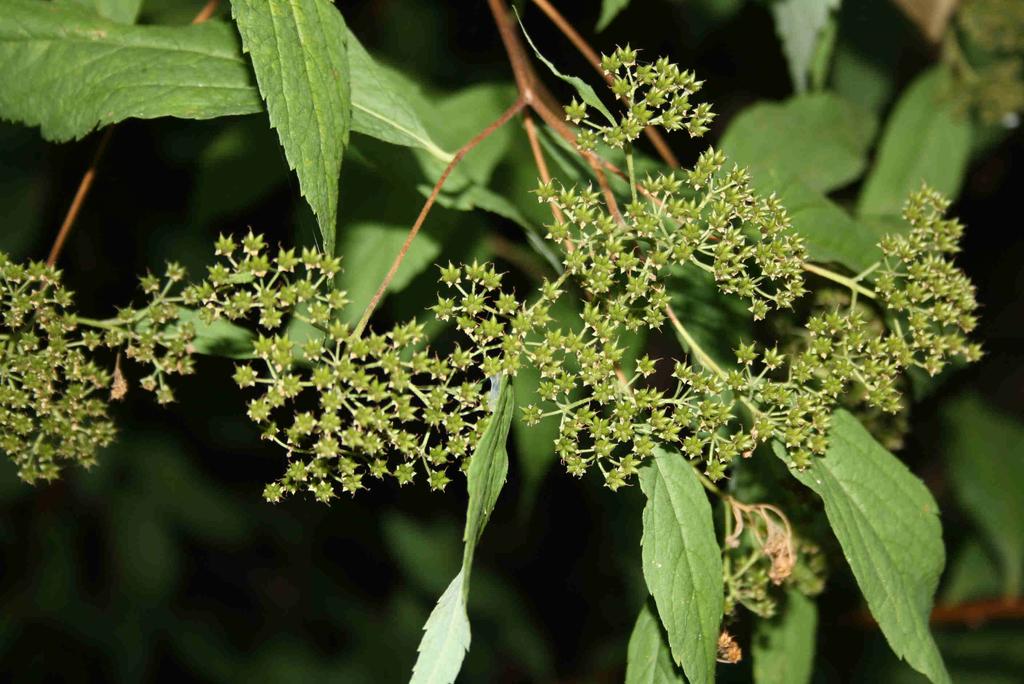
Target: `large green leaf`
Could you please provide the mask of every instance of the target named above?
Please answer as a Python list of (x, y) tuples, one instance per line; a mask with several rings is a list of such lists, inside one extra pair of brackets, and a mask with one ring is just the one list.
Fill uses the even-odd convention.
[(950, 482), (961, 505), (979, 527), (998, 558), (1004, 577), (1004, 593), (1008, 596), (1019, 596), (1024, 570), (1024, 493), (1024, 454), (1020, 447), (1024, 442), (1024, 426), (1020, 421), (989, 406), (977, 394), (970, 393), (959, 396), (942, 407), (943, 427), (941, 449), (950, 470)]
[(716, 537), (710, 504), (693, 467), (681, 454), (657, 449), (652, 460), (640, 470), (640, 483), (647, 500), (643, 513), (642, 557), (644, 578), (656, 604), (660, 618), (666, 630), (674, 662), (681, 665), (690, 684), (707, 684), (714, 681), (717, 642), (724, 604), (721, 553)]
[(956, 197), (962, 184), (970, 154), (972, 131), (967, 117), (958, 112), (952, 97), (952, 82), (948, 68), (939, 66), (929, 70), (916, 79), (900, 98), (886, 124), (875, 163), (865, 182), (858, 201), (858, 212), (863, 215), (900, 213), (907, 196), (925, 183), (948, 196)]
[(761, 102), (746, 109), (733, 120), (721, 141), (721, 147), (731, 159), (746, 167), (756, 176), (772, 171), (782, 178), (796, 178), (813, 190), (827, 192), (857, 179), (866, 168), (868, 152), (877, 130), (877, 122), (873, 114), (832, 93), (817, 93), (794, 97), (784, 102)]
[(389, 143), (423, 149), (442, 162), (448, 163), (453, 156), (438, 145), (427, 131), (405, 92), (406, 84), (401, 83), (388, 71), (377, 64), (353, 34), (348, 35), (348, 58), (351, 77), (352, 105), (352, 131), (371, 136)]
[(471, 566), (476, 547), (504, 484), (508, 468), (506, 442), (515, 405), (511, 382), (505, 376), (491, 382), (497, 382), (491, 417), (471, 458), (467, 476), (468, 500), (462, 568), (443, 594), (424, 627), (424, 634), (418, 649), (419, 655), (414, 666), (411, 684), (450, 684), (455, 680), (470, 644), (470, 626), (466, 612)]
[(339, 179), (342, 159), (348, 140), (351, 117), (351, 96), (347, 48), (348, 32), (341, 14), (329, 0), (232, 0), (232, 11), (242, 37), (243, 48), (250, 55), (261, 94), (267, 105), (271, 126), (276, 129), (289, 164), (297, 173), (301, 193), (306, 197), (319, 223), (326, 253), (334, 254)]
[(74, 3), (91, 9), (101, 16), (121, 23), (132, 24), (136, 21), (142, 4), (142, 0), (69, 0)]
[(928, 622), (935, 590), (943, 568), (945, 557), (937, 505), (926, 487), (894, 456), (877, 443), (868, 431), (848, 412), (839, 409), (833, 417), (829, 449), (824, 457), (814, 459), (806, 471), (795, 470), (781, 444), (774, 443), (776, 454), (789, 464), (793, 476), (823, 498), (827, 517), (871, 611), (893, 651), (914, 668), (936, 683), (951, 682), (930, 630)]
[[(354, 323), (359, 319), (379, 285), (387, 273), (405, 241), (409, 228), (404, 226), (369, 223), (358, 223), (346, 227), (341, 236), (338, 252), (342, 257), (343, 272), (338, 276), (338, 286), (346, 291), (351, 302), (340, 314), (343, 321)], [(407, 286), (415, 276), (431, 265), (440, 252), (440, 245), (428, 234), (421, 232), (411, 244), (407, 253), (389, 287), (389, 292), (399, 292)]]
[(791, 77), (796, 91), (802, 94), (807, 88), (809, 75), (819, 40), (829, 21), (832, 11), (839, 6), (841, 0), (773, 0), (771, 7), (777, 32), (782, 42), (782, 48), (787, 60)]
[(31, 0), (5, 0), (0, 16), (0, 117), (41, 128), (44, 138), (59, 141), (82, 137), (94, 129), (126, 118), (154, 118), (166, 116), (199, 119), (258, 112), (262, 109), (247, 63), (240, 54), (237, 35), (231, 26), (214, 20), (195, 26), (130, 26), (104, 19), (79, 6)]
[(628, 645), (625, 684), (685, 684), (685, 678), (673, 662), (665, 632), (654, 609), (649, 601), (644, 603), (633, 629)]
[(805, 684), (812, 679), (817, 621), (817, 608), (814, 601), (795, 590), (788, 590), (781, 614), (770, 619), (757, 621), (751, 649), (752, 653), (754, 682), (758, 684)]
[(424, 626), (424, 634), (418, 648), (419, 656), (414, 666), (410, 684), (450, 684), (455, 681), (471, 642), (471, 635), (464, 597), (466, 589), (463, 574), (460, 570), (441, 596)]

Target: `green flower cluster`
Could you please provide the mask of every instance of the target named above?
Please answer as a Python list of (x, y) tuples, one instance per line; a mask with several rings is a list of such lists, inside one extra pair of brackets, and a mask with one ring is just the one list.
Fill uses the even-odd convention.
[(704, 83), (697, 81), (693, 72), (680, 70), (678, 66), (663, 58), (652, 64), (638, 63), (636, 51), (628, 46), (619, 48), (601, 60), (602, 70), (612, 79), (611, 91), (625, 104), (625, 113), (617, 120), (612, 120), (605, 124), (597, 124), (587, 119), (587, 105), (574, 99), (565, 109), (568, 120), (586, 126), (578, 135), (577, 142), (583, 150), (594, 150), (600, 141), (613, 148), (622, 148), (631, 144), (647, 126), (659, 126), (669, 131), (686, 130), (692, 138), (705, 134), (714, 115), (708, 103), (692, 104), (690, 98), (700, 90)]
[(77, 463), (88, 467), (95, 463), (95, 451), (113, 440), (116, 430), (107, 415), (107, 402), (103, 396), (111, 377), (89, 358), (87, 344), (80, 336), (75, 317), (66, 310), (72, 302), (71, 294), (60, 286), (59, 272), (41, 263), (16, 264), (0, 253), (0, 344), (4, 345), (0, 359), (0, 449), (8, 454), (18, 467), (19, 476), (28, 483), (55, 479), (65, 463)]

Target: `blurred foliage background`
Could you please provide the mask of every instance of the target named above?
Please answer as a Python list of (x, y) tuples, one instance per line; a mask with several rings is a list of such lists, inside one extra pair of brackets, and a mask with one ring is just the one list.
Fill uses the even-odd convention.
[[(297, 499), (276, 507), (262, 502), (262, 485), (278, 474), (282, 458), (247, 421), (226, 360), (201, 359), (201, 382), (180, 382), (178, 403), (164, 410), (137, 396), (114, 408), (122, 434), (91, 472), (69, 471), (60, 483), (34, 488), (21, 484), (8, 460), (0, 462), (0, 674), (5, 681), (400, 682), (408, 677), (425, 617), (459, 564), (464, 496), (461, 482), (442, 495), (390, 486), (326, 507)], [(956, 682), (1017, 682), (1024, 667), (1022, 613), (986, 617), (985, 606), (1019, 596), (1024, 559), (1024, 239), (1019, 232), (1022, 137), (1013, 117), (976, 118), (969, 166), (953, 211), (969, 226), (961, 262), (979, 288), (986, 360), (922, 390), (901, 455), (928, 483), (942, 506), (948, 561), (938, 604), (958, 607), (936, 615), (940, 644)], [(515, 431), (511, 477), (479, 553), (470, 605), (475, 637), (460, 682), (621, 682), (627, 637), (645, 592), (639, 570), (640, 492), (611, 493), (594, 477), (580, 482), (565, 476), (538, 435)], [(312, 244), (317, 229), (263, 115), (212, 121), (129, 121), (120, 126), (61, 262), (83, 315), (105, 316), (135, 295), (138, 274), (176, 259), (197, 273), (210, 261), (214, 236), (251, 227), (277, 243)], [(415, 95), (431, 103), (438, 142), (455, 150), (515, 99), (510, 71), (485, 3), (420, 0), (359, 0), (339, 4), (353, 32), (382, 60), (428, 88)], [(636, 0), (601, 33), (594, 33), (600, 3), (561, 2), (568, 19), (605, 51), (625, 41), (696, 70), (719, 114), (710, 136), (716, 141), (737, 113), (758, 100), (780, 100), (793, 89), (768, 2), (736, 0)], [(358, 138), (345, 158), (341, 186), (339, 249), (364, 284), (378, 281), (414, 217), (436, 171), (409, 150)], [(46, 144), (36, 131), (2, 123), (0, 130), (0, 249), (21, 259), (44, 257), (99, 136), (68, 145)], [(902, 89), (937, 56), (919, 21), (888, 0), (857, 0), (840, 9), (829, 86), (884, 120)], [(521, 230), (496, 215), (435, 207), (405, 275), (405, 293), (386, 302), (382, 315), (405, 319), (432, 303), (435, 259), (498, 258), (521, 262)], [(858, 593), (847, 570), (835, 567), (822, 602), (816, 681), (920, 681), (889, 653), (879, 632), (861, 618)], [(536, 180), (525, 137), (513, 124), (494, 135), (465, 162), (539, 226), (546, 211), (527, 193)], [(567, 72), (593, 77), (586, 63), (529, 2), (519, 8), (536, 43)], [(142, 22), (185, 22), (204, 3), (144, 2)], [(749, 681), (749, 664), (720, 668), (723, 680)], [(840, 189), (834, 199), (850, 205), (857, 195)], [(698, 148), (676, 147), (685, 162)]]

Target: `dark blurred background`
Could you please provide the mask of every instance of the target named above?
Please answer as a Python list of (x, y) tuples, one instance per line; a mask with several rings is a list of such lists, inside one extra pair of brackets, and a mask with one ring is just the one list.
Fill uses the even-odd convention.
[[(121, 434), (92, 471), (68, 470), (62, 482), (33, 488), (21, 483), (6, 458), (0, 465), (0, 680), (13, 681), (402, 682), (409, 677), (423, 621), (460, 562), (465, 487), (458, 481), (443, 495), (431, 495), (422, 484), (401, 491), (391, 482), (326, 506), (297, 498), (276, 506), (262, 502), (261, 488), (284, 467), (279, 451), (263, 443), (247, 420), (227, 360), (202, 358), (197, 378), (177, 382), (178, 404), (160, 409), (138, 390), (113, 409)], [(460, 682), (621, 682), (626, 643), (645, 590), (639, 575), (640, 493), (635, 487), (613, 495), (596, 478), (572, 479), (545, 453), (513, 444), (511, 476), (479, 551), (470, 606), (474, 640)], [(262, 231), (271, 242), (309, 244), (316, 228), (263, 116), (210, 122), (128, 121), (118, 127), (61, 263), (84, 315), (105, 316), (137, 295), (137, 275), (176, 259), (198, 274), (211, 259), (212, 241), (219, 232)], [(961, 262), (979, 288), (986, 359), (975, 367), (950, 375), (912, 411), (912, 430), (901, 456), (927, 481), (941, 504), (950, 563), (939, 600), (956, 603), (1000, 596), (993, 554), (951, 484), (946, 452), (953, 448), (1000, 450), (1021, 459), (1024, 374), (1024, 234), (1020, 231), (1021, 133), (1005, 128), (975, 150), (965, 186), (953, 210), (969, 226)], [(768, 9), (757, 2), (637, 0), (604, 33), (594, 37), (597, 3), (561, 2), (563, 12), (601, 50), (627, 40), (650, 55), (667, 54), (707, 80), (706, 96), (720, 113), (710, 136), (716, 140), (734, 114), (755, 100), (787, 98), (792, 89)], [(441, 93), (512, 78), (485, 2), (363, 0), (338, 3), (353, 32), (380, 58)], [(43, 259), (99, 137), (63, 145), (45, 144), (36, 131), (5, 124), (0, 125), (0, 249), (20, 259)], [(839, 46), (846, 59), (868, 63), (879, 112), (888, 112), (894, 97), (936, 53), (886, 0), (847, 1), (841, 15)], [(878, 630), (857, 620), (858, 594), (847, 570), (835, 566), (822, 602), (817, 681), (920, 681), (889, 654)], [(357, 140), (354, 148), (385, 164), (346, 159), (341, 188), (342, 221), (377, 219), (408, 226), (422, 201), (415, 186), (425, 181), (410, 153)], [(1020, 618), (937, 626), (940, 642), (958, 682), (1022, 682), (1024, 625)], [(425, 231), (445, 255), (488, 254), (493, 234), (521, 241), (520, 232), (491, 215), (438, 208)], [(536, 43), (565, 71), (591, 78), (595, 74), (536, 9), (523, 2), (522, 16)], [(403, 317), (428, 304), (411, 294), (385, 306), (383, 316)], [(203, 3), (183, 0), (169, 13), (143, 15), (149, 21), (184, 21)], [(494, 182), (526, 187), (507, 163), (494, 169)], [(529, 154), (515, 123), (509, 129), (511, 156)], [(749, 680), (746, 663), (720, 670), (724, 679)], [(467, 136), (456, 130), (446, 144), (456, 148)], [(696, 147), (680, 145), (676, 150), (689, 161)], [(1004, 521), (1019, 533), (1024, 518)], [(963, 425), (972, 410), (983, 416)]]

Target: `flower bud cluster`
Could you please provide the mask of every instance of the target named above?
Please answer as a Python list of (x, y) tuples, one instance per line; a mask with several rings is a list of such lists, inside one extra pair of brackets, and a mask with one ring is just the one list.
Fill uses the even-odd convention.
[(627, 46), (616, 49), (611, 55), (602, 56), (601, 65), (604, 72), (611, 80), (611, 91), (625, 105), (625, 111), (616, 121), (598, 124), (589, 119), (586, 104), (574, 99), (565, 109), (567, 118), (575, 124), (585, 126), (578, 135), (577, 142), (583, 150), (594, 150), (600, 141), (613, 148), (620, 149), (631, 144), (647, 126), (657, 126), (669, 131), (686, 130), (691, 137), (701, 137), (715, 116), (708, 103), (693, 104), (690, 98), (700, 90), (703, 83), (697, 80), (693, 72), (681, 70), (665, 57), (651, 64), (641, 63), (637, 60), (637, 51)]
[[(433, 489), (443, 490), (450, 480), (451, 468), (459, 469), (476, 444), (487, 405), (477, 358), (483, 353), (475, 346), (441, 358), (425, 350), (423, 326), (415, 322), (398, 325), (388, 332), (359, 335), (340, 320), (339, 314), (348, 302), (345, 292), (330, 287), (341, 263), (314, 250), (281, 250), (271, 258), (261, 238), (250, 234), (239, 246), (225, 237), (217, 245), (224, 262), (211, 267), (208, 279), (183, 291), (185, 305), (200, 307), (205, 319), (251, 320), (260, 332), (254, 344), (253, 361), (238, 364), (234, 377), (240, 387), (258, 391), (248, 404), (248, 416), (263, 429), (263, 437), (284, 447), (290, 460), (283, 477), (265, 487), (265, 498), (274, 502), (301, 490), (326, 503), (342, 491), (353, 494), (366, 486), (366, 476), (379, 479), (391, 475), (401, 484), (412, 482), (421, 464)], [(301, 321), (319, 332), (300, 344), (295, 343), (284, 326), (289, 319)]]
[(70, 293), (61, 286), (58, 272), (42, 263), (16, 264), (0, 253), (0, 344), (4, 345), (0, 359), (0, 448), (17, 464), (19, 476), (28, 483), (55, 479), (65, 464), (76, 463), (89, 467), (95, 463), (95, 450), (111, 442), (116, 431), (107, 414), (107, 403), (103, 395), (111, 377), (88, 357), (86, 342), (81, 339), (75, 317), (66, 311), (72, 301)]
[(735, 165), (726, 171), (724, 154), (711, 149), (702, 154), (692, 169), (679, 173), (660, 174), (643, 180), (639, 197), (626, 205), (621, 219), (607, 209), (593, 189), (564, 188), (553, 182), (542, 184), (537, 191), (539, 201), (556, 205), (564, 219), (548, 226), (548, 236), (565, 250), (565, 268), (590, 295), (607, 301), (608, 313), (632, 330), (644, 324), (657, 328), (664, 319), (664, 309), (669, 300), (663, 284), (670, 270), (691, 265), (711, 273), (721, 291), (748, 300), (753, 318), (760, 320), (772, 309), (788, 308), (804, 293), (802, 263), (805, 253), (801, 238), (792, 230), (785, 210), (775, 196), (763, 197), (753, 191), (748, 173)]

